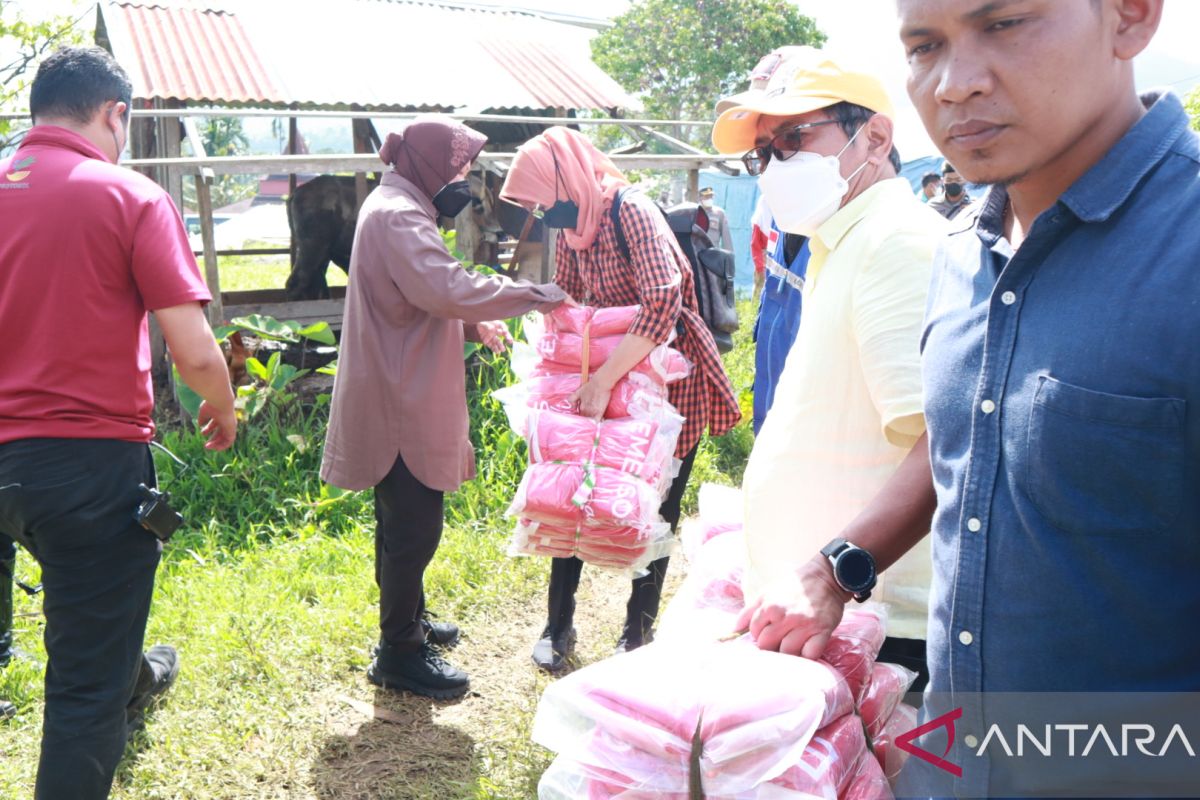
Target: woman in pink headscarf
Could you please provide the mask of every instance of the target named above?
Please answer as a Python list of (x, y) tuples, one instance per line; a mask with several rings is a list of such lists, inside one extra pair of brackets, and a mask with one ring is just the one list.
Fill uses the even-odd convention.
[[(502, 198), (541, 214), (544, 226), (561, 229), (556, 248), (556, 283), (585, 305), (606, 307), (640, 304), (640, 312), (613, 354), (575, 394), (580, 414), (601, 417), (614, 384), (656, 347), (677, 333), (673, 344), (694, 364), (691, 374), (670, 388), (670, 400), (685, 419), (675, 454), (683, 463), (659, 512), (674, 529), (678, 525), (682, 497), (704, 428), (714, 435), (723, 434), (740, 420), (738, 405), (711, 334), (698, 313), (691, 266), (657, 205), (639, 192), (627, 191), (628, 182), (608, 157), (577, 131), (555, 126), (519, 148), (500, 194)], [(554, 672), (565, 666), (576, 639), (573, 625), (574, 597), (583, 565), (578, 558), (553, 558), (551, 570), (547, 624), (532, 656), (538, 667)], [(651, 563), (648, 575), (634, 580), (618, 650), (635, 649), (650, 640), (669, 558), (663, 558)], [(628, 247), (628, 260), (619, 247), (610, 209), (620, 191), (619, 221)]]
[(390, 166), (359, 212), (352, 254), (339, 361), (321, 471), (322, 480), (345, 489), (374, 488), (376, 527), (376, 579), (380, 589), (381, 639), (367, 677), (375, 684), (439, 698), (458, 697), (469, 688), (468, 676), (443, 661), (429, 646), (451, 644), (459, 638), (456, 625), (429, 622), (425, 614), (423, 574), (441, 539), (444, 494), (474, 476), (474, 452), (469, 440), (463, 357), (464, 338), (474, 339), (501, 353), (510, 339), (502, 319), (535, 310), (550, 311), (567, 299), (564, 291), (552, 284), (540, 285), (467, 271), (448, 251), (438, 230), (438, 217), (455, 217), (471, 201), (466, 176), (487, 138), (449, 118), (433, 115), (418, 117), (401, 132), (388, 135), (379, 157)]

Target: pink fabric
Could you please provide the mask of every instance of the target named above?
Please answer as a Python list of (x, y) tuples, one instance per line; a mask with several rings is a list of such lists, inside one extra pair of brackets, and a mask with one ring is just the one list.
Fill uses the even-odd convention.
[[(542, 370), (546, 372), (565, 371), (580, 372), (583, 364), (584, 338), (580, 333), (546, 333), (532, 344), (543, 359)], [(648, 375), (665, 384), (679, 381), (686, 377), (690, 369), (690, 363), (678, 350), (664, 345), (658, 345), (632, 369)], [(588, 341), (589, 371), (593, 372), (607, 361), (623, 339), (625, 335), (612, 335), (592, 338)]]
[(875, 662), (886, 635), (881, 611), (874, 607), (861, 608), (847, 608), (841, 623), (835, 630), (821, 659), (832, 666), (845, 677), (856, 703), (860, 701), (870, 679)]
[(570, 526), (585, 524), (597, 526), (623, 526), (644, 527), (657, 521), (661, 499), (653, 487), (622, 471), (600, 466), (590, 469), (590, 476), (595, 484), (589, 488), (584, 484), (589, 472), (580, 464), (543, 463), (529, 465), (509, 512), (513, 516), (523, 516), (538, 522)]
[(879, 662), (874, 665), (864, 696), (859, 704), (859, 713), (867, 729), (869, 738), (873, 740), (881, 733), (884, 725), (900, 703), (916, 677), (915, 673), (901, 665)]
[(589, 306), (563, 306), (544, 316), (547, 331), (554, 333), (568, 333), (583, 334), (586, 330), (594, 337), (610, 336), (627, 333), (641, 310), (641, 305), (620, 306), (601, 308)]
[(877, 761), (865, 752), (859, 760), (853, 773), (849, 785), (838, 800), (893, 800), (894, 796), (888, 781)]
[(832, 800), (844, 797), (855, 776), (859, 763), (864, 760), (870, 760), (861, 723), (854, 714), (848, 714), (833, 722), (818, 732), (805, 749), (799, 761), (771, 782), (786, 789)]
[(522, 520), (514, 536), (513, 549), (516, 553), (554, 557), (575, 557), (598, 566), (625, 569), (643, 562), (649, 548), (662, 542), (662, 534), (654, 528), (643, 529), (626, 527), (598, 527), (586, 526), (566, 527), (533, 523), (529, 520)]
[(885, 722), (879, 735), (871, 739), (876, 760), (889, 780), (893, 779), (899, 774), (909, 754), (896, 747), (895, 742), (897, 737), (912, 730), (917, 727), (919, 716), (918, 709), (906, 703), (900, 703)]
[(593, 245), (602, 219), (610, 207), (616, 192), (629, 183), (609, 157), (597, 149), (587, 137), (577, 131), (563, 127), (553, 127), (519, 147), (500, 193), (502, 198), (531, 210), (535, 204), (544, 209), (550, 208), (556, 200), (573, 200), (580, 207), (577, 228), (563, 230), (565, 241), (573, 250), (583, 250)]
[[(634, 378), (646, 376), (639, 375), (632, 378), (627, 376), (616, 383), (610, 397), (609, 403), (604, 415), (607, 420), (634, 416), (641, 417), (659, 413), (667, 404), (667, 390), (662, 384), (648, 379), (639, 381)], [(570, 400), (571, 395), (580, 387), (581, 378), (577, 371), (538, 375), (526, 381), (529, 389), (528, 404), (533, 407), (573, 414), (574, 407)]]
[(663, 481), (673, 455), (680, 426), (676, 420), (674, 425), (653, 420), (626, 418), (600, 422), (592, 419), (551, 411), (536, 411), (531, 414), (526, 438), (529, 445), (529, 456), (532, 463), (555, 462), (592, 463), (626, 472), (654, 486), (666, 487)]
[(395, 173), (409, 180), (431, 199), (459, 173), (465, 165), (473, 161), (485, 145), (488, 137), (448, 117), (434, 114), (417, 116), (399, 132), (389, 133), (379, 152), (380, 159), (386, 164), (390, 164)]

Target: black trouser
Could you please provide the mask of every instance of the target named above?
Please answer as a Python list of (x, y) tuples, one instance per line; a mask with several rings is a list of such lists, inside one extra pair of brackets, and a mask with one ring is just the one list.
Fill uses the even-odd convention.
[(443, 492), (431, 489), (418, 481), (407, 468), (399, 454), (391, 470), (375, 488), (376, 543), (376, 582), (380, 589), (380, 625), (382, 638), (400, 652), (417, 652), (426, 641), (421, 621), (424, 611), (423, 573), (436, 552), (443, 529)]
[(8, 536), (0, 532), (0, 667), (6, 666), (12, 657), (13, 631), (13, 592), (16, 564), (16, 543)]
[[(576, 557), (552, 558), (549, 593), (549, 625), (552, 635), (560, 632), (573, 623), (574, 599), (584, 562)], [(639, 623), (642, 633), (648, 632), (656, 618), (663, 585), (670, 558), (663, 557), (648, 564), (646, 575), (633, 579), (627, 609), (626, 627)], [(693, 467), (698, 444), (683, 459), (677, 476), (673, 481), (659, 510), (660, 515), (671, 527), (672, 532), (676, 531), (681, 515), (681, 502)]]
[(878, 661), (899, 664), (917, 673), (917, 678), (909, 690), (910, 693), (922, 693), (928, 683), (929, 675), (926, 654), (926, 640), (886, 637), (877, 659)]
[(154, 484), (153, 464), (147, 445), (113, 440), (27, 439), (0, 445), (0, 529), (26, 548), (40, 564), (44, 589), (45, 644), (48, 655), (42, 747), (35, 792), (37, 800), (101, 800), (108, 796), (114, 771), (126, 743), (125, 711), (142, 665), (143, 639), (161, 547), (159, 540), (132, 519), (139, 500), (138, 483)]

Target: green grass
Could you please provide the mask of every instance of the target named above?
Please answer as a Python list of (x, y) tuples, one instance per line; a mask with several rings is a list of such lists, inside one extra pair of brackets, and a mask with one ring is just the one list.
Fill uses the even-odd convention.
[[(373, 581), (373, 517), (369, 491), (328, 502), (317, 476), (327, 407), (272, 409), (243, 429), (233, 450), (210, 454), (192, 431), (167, 431), (162, 439), (192, 467), (171, 489), (188, 523), (164, 552), (146, 641), (175, 643), (184, 658), (180, 680), (122, 762), (113, 796), (117, 799), (240, 800), (244, 798), (434, 798), (508, 800), (535, 797), (537, 780), (551, 756), (528, 739), (534, 708), (548, 679), (536, 673), (526, 656), (543, 614), (547, 561), (505, 555), (510, 522), (502, 516), (523, 468), (524, 452), (487, 390), (510, 379), (501, 362), (473, 368), (469, 401), (480, 476), (447, 499), (446, 534), (425, 581), (431, 609), (462, 624), (468, 637), (450, 657), (471, 671), (475, 692), (460, 704), (440, 704), (374, 691), (363, 677), (377, 633), (378, 593)], [(0, 674), (0, 695), (18, 703), (18, 717), (0, 728), (0, 797), (29, 797), (37, 762), (44, 656), (39, 602), (19, 595), (16, 635), (23, 656)], [(685, 509), (694, 510), (694, 491), (702, 480), (738, 483), (751, 439), (745, 422), (727, 437), (703, 442)], [(748, 393), (752, 355), (747, 323), (727, 361), (738, 392)], [(609, 629), (591, 636), (590, 658), (602, 657), (613, 638)], [(351, 702), (384, 708), (392, 720), (368, 719)], [(20, 556), (20, 576), (38, 579), (31, 558)], [(178, 468), (159, 458), (160, 481), (169, 481)]]
[[(290, 271), (289, 255), (243, 255), (218, 257), (218, 266), (221, 289), (225, 292), (284, 287)], [(343, 286), (347, 284), (347, 273), (331, 263), (326, 270), (326, 279), (329, 286)], [(247, 248), (265, 248), (272, 245), (260, 242), (247, 242)]]

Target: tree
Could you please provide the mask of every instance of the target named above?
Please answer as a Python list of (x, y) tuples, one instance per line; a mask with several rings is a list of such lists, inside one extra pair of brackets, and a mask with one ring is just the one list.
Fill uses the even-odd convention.
[[(237, 117), (210, 117), (198, 119), (199, 134), (207, 156), (234, 156), (249, 153), (249, 140), (243, 128), (242, 119)], [(220, 208), (251, 196), (256, 191), (257, 179), (254, 175), (220, 175), (213, 181), (211, 189), (213, 208)], [(194, 181), (184, 180), (184, 207), (196, 209)]]
[[(24, 18), (19, 7), (10, 0), (0, 0), (0, 93), (0, 108), (7, 112), (22, 111), (27, 108), (29, 85), (41, 60), (61, 46), (81, 42), (82, 35), (75, 27), (75, 19), (59, 16), (32, 22)], [(8, 151), (20, 138), (29, 127), (29, 120), (0, 120), (0, 156)]]
[(1194, 130), (1200, 131), (1200, 85), (1196, 85), (1185, 97), (1185, 106), (1191, 119), (1192, 126)]
[[(817, 29), (814, 20), (800, 14), (793, 3), (782, 0), (636, 0), (630, 9), (591, 42), (594, 61), (626, 89), (642, 98), (648, 117), (663, 119), (711, 119), (716, 100), (747, 88), (749, 73), (761, 57), (780, 45), (821, 45), (826, 37)], [(707, 146), (707, 130), (677, 129), (673, 136)]]

